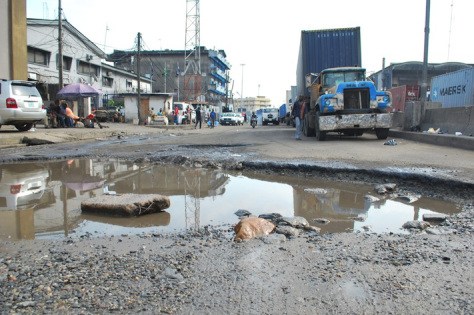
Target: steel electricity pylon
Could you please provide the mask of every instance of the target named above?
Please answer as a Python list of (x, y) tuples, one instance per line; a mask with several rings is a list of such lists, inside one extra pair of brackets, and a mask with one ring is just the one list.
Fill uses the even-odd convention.
[(200, 101), (202, 83), (201, 62), (200, 28), (200, 0), (186, 0), (186, 19), (185, 42), (185, 49), (184, 53), (185, 65), (185, 69), (181, 74), (184, 78), (184, 101)]

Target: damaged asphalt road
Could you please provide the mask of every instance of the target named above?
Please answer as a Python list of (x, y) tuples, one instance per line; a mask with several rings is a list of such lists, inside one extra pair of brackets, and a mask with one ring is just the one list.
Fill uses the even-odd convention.
[(75, 157), (118, 158), (147, 163), (170, 163), (194, 167), (221, 168), (245, 172), (276, 173), (297, 178), (317, 177), (348, 182), (377, 184), (394, 182), (405, 191), (449, 200), (459, 204), (463, 212), (449, 218), (451, 234), (436, 235), (416, 231), (409, 235), (349, 233), (319, 235), (308, 233), (289, 239), (272, 236), (239, 243), (232, 242), (225, 235), (232, 231), (210, 226), (178, 235), (123, 235), (119, 237), (70, 239), (62, 241), (38, 240), (16, 242), (0, 241), (0, 309), (2, 313), (131, 313), (222, 314), (309, 314), (358, 313), (465, 314), (473, 312), (474, 281), (473, 220), (474, 155), (472, 151), (441, 147), (397, 139), (397, 146), (385, 146), (371, 134), (358, 138), (329, 137), (326, 142), (316, 142), (313, 137), (294, 142), (292, 137), (294, 129), (284, 126), (271, 126), (252, 129), (248, 126), (195, 130), (188, 129), (166, 130), (138, 127), (131, 132), (121, 125), (110, 125), (118, 128), (114, 136), (89, 138), (81, 134), (82, 141), (0, 149), (0, 164), (32, 160), (55, 160)]

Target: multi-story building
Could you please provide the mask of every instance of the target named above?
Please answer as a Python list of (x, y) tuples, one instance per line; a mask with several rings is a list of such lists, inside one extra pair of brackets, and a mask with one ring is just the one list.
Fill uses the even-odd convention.
[[(62, 22), (62, 48), (63, 70), (63, 84), (82, 83), (90, 85), (102, 92), (103, 99), (107, 100), (113, 95), (137, 92), (138, 88), (138, 79), (136, 74), (109, 65), (104, 62), (105, 53), (66, 20)], [(27, 26), (28, 80), (37, 81), (38, 88), (44, 100), (54, 100), (59, 89), (59, 69), (58, 20), (28, 19)], [(151, 92), (151, 79), (141, 76), (141, 92)], [(93, 98), (91, 107), (98, 107), (102, 106), (100, 98)]]
[[(140, 51), (140, 72), (153, 80), (152, 92), (170, 93), (174, 93), (174, 100), (191, 102), (196, 101), (205, 102), (217, 107), (221, 107), (226, 105), (228, 101), (227, 95), (229, 79), (229, 71), (231, 66), (226, 59), (226, 55), (224, 50), (213, 50), (200, 47), (200, 73), (191, 67), (186, 69), (184, 50), (156, 50)], [(128, 71), (138, 71), (137, 64), (138, 51), (122, 51), (116, 50), (108, 56), (108, 61), (113, 62), (116, 67), (124, 69)]]
[(256, 97), (249, 97), (234, 99), (234, 108), (237, 108), (239, 112), (246, 112), (248, 116), (249, 115), (253, 112), (255, 112), (260, 109), (271, 107), (271, 101), (270, 99), (265, 97), (266, 96), (258, 96)]

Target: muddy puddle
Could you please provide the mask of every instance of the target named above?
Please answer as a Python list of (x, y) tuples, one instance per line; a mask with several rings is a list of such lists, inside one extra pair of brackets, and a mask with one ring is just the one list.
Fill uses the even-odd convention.
[[(423, 214), (430, 213), (452, 214), (460, 211), (460, 207), (452, 203), (423, 197), (408, 199), (385, 199), (375, 202), (366, 200), (365, 195), (377, 196), (372, 185), (365, 186), (272, 174), (238, 173), (204, 169), (193, 169), (171, 165), (145, 165), (117, 160), (72, 159), (65, 161), (0, 165), (0, 239), (59, 239), (67, 237), (102, 236), (148, 233), (166, 234), (210, 225), (227, 227), (238, 222), (235, 212), (240, 209), (245, 209), (256, 215), (275, 212), (285, 216), (303, 216), (310, 224), (320, 227), (323, 233), (347, 232), (406, 233), (401, 227), (406, 221), (422, 219)], [(164, 194), (170, 197), (171, 205), (165, 212), (138, 217), (126, 218), (81, 213), (81, 202), (104, 193)]]

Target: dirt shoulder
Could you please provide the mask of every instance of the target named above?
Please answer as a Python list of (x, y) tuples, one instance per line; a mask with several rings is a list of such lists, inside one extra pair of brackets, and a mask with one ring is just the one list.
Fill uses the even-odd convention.
[(276, 172), (298, 177), (324, 176), (350, 182), (385, 182), (394, 180), (406, 184), (405, 188), (416, 191), (431, 192), (460, 203), (463, 212), (448, 219), (447, 233), (432, 235), (420, 232), (409, 235), (349, 233), (317, 235), (305, 234), (289, 239), (273, 234), (269, 237), (238, 243), (231, 241), (232, 227), (203, 227), (199, 230), (178, 235), (124, 235), (120, 237), (69, 239), (58, 241), (41, 240), (0, 243), (0, 308), (2, 313), (32, 313), (43, 312), (62, 313), (138, 313), (215, 314), (219, 313), (240, 314), (329, 314), (367, 313), (465, 314), (473, 312), (474, 280), (474, 252), (473, 248), (474, 218), (473, 192), (474, 170), (472, 151), (439, 147), (396, 138), (398, 146), (387, 146), (370, 134), (357, 139), (330, 138), (325, 142), (317, 142), (312, 139), (292, 140), (293, 130), (284, 126), (252, 129), (244, 127), (220, 127), (213, 130), (135, 128), (131, 131), (117, 130), (110, 136), (67, 141), (57, 144), (1, 149), (0, 163), (34, 160), (46, 160), (80, 156), (118, 158), (155, 163), (178, 163), (182, 165), (236, 169), (261, 172)]

